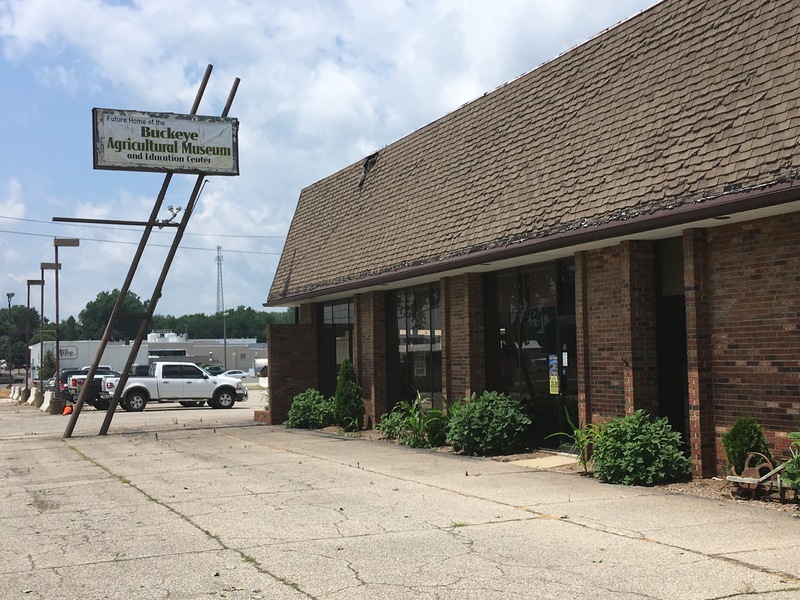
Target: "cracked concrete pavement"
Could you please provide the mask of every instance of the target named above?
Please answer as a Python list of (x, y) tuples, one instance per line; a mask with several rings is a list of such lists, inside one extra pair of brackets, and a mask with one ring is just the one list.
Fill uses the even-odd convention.
[(171, 599), (222, 598), (247, 599), (550, 599), (554, 598), (707, 600), (727, 598), (800, 599), (800, 521), (795, 514), (668, 493), (652, 489), (606, 485), (574, 475), (540, 471), (521, 465), (406, 448), (388, 443), (255, 424), (252, 400), (228, 410), (150, 405), (144, 413), (117, 413), (107, 436), (97, 437), (104, 413), (83, 411), (72, 438), (61, 439), (68, 419), (0, 400), (0, 528), (0, 599)]

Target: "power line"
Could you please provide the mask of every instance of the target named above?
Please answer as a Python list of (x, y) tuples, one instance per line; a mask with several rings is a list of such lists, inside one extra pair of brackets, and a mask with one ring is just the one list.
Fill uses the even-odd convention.
[[(140, 242), (118, 240), (112, 240), (81, 237), (81, 241), (85, 241), (114, 244), (136, 245)], [(44, 234), (24, 232), (19, 232), (0, 229), (0, 233), (5, 233), (13, 235), (19, 235), (37, 237), (53, 238), (54, 236), (50, 234)], [(280, 255), (281, 252), (238, 250), (227, 250), (227, 252), (243, 254), (262, 255)], [(190, 250), (211, 251), (216, 252), (216, 249), (199, 247), (185, 246), (180, 246), (181, 249)], [(169, 248), (171, 245), (161, 244), (148, 244), (148, 246), (154, 247)]]
[[(57, 222), (4, 216), (0, 215), (0, 219), (51, 225), (62, 223)], [(140, 229), (123, 227), (111, 227), (86, 223), (81, 225), (83, 227), (89, 227), (119, 231), (141, 231)], [(238, 235), (236, 237), (252, 239), (285, 239), (286, 235)], [(204, 233), (187, 233), (183, 233), (186, 237), (190, 235), (197, 236), (210, 237), (228, 235), (226, 234)], [(160, 231), (153, 230), (155, 233)]]

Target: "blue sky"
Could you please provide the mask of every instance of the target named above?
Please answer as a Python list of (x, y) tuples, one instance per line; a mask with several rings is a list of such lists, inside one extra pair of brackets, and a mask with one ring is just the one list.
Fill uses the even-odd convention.
[[(3, 136), (0, 153), (0, 293), (15, 292), (14, 303), (26, 302), (26, 279), (39, 279), (39, 263), (54, 261), (52, 237), (81, 237), (81, 247), (60, 249), (60, 318), (75, 315), (99, 293), (122, 285), (141, 232), (127, 228), (52, 223), (52, 217), (146, 220), (164, 178), (161, 174), (92, 170), (92, 107), (188, 113), (207, 63), (215, 68), (198, 114), (219, 115), (235, 77), (242, 79), (230, 116), (240, 119), (240, 177), (209, 177), (166, 283), (157, 314), (215, 313), (217, 294), (216, 246), (222, 246), (225, 306), (262, 309), (301, 188), (354, 162), (654, 4), (654, 0), (273, 0), (56, 0), (0, 0), (0, 102)], [(131, 290), (148, 299), (160, 270), (172, 233), (155, 234)], [(175, 176), (165, 203), (185, 207), (194, 176)], [(46, 316), (54, 319), (52, 274), (47, 276)]]

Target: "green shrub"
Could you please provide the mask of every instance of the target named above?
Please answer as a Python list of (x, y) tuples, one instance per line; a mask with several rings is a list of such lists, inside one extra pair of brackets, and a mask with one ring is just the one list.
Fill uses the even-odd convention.
[(744, 467), (745, 456), (750, 452), (758, 452), (764, 455), (771, 461), (771, 455), (761, 426), (754, 418), (747, 416), (737, 418), (730, 430), (723, 435), (722, 440), (726, 454), (729, 468), (733, 468), (736, 473), (741, 473)]
[(362, 427), (365, 409), (360, 387), (357, 383), (354, 367), (349, 359), (344, 359), (340, 367), (334, 399), (334, 416), (336, 424), (346, 431), (359, 431)]
[(559, 432), (548, 435), (547, 438), (556, 437), (566, 437), (571, 441), (573, 449), (577, 455), (577, 463), (583, 468), (584, 474), (588, 474), (590, 461), (594, 445), (597, 439), (603, 434), (604, 423), (589, 423), (582, 426), (576, 425), (570, 416), (568, 411), (565, 410), (567, 421), (573, 433), (565, 432)]
[(284, 425), (288, 428), (318, 429), (330, 425), (334, 422), (333, 399), (326, 398), (316, 389), (310, 388), (295, 396)]
[(785, 462), (784, 470), (780, 476), (783, 484), (789, 488), (795, 490), (795, 496), (800, 489), (800, 432), (793, 432), (788, 434), (788, 438), (793, 440), (789, 448), (791, 458)]
[(457, 451), (462, 451), (470, 455), (482, 456), (509, 453), (520, 448), (531, 424), (531, 420), (525, 413), (520, 401), (503, 394), (495, 392), (484, 392), (479, 398), (474, 393), (469, 400), (459, 405), (453, 406), (448, 425), (446, 440)]
[(390, 413), (383, 415), (376, 427), (390, 438), (398, 440), (401, 444), (413, 447), (424, 447), (439, 446), (445, 444), (445, 436), (448, 417), (444, 412), (438, 409), (425, 410), (421, 405), (421, 398), (417, 397), (412, 404), (404, 401), (397, 404)]
[(381, 431), (391, 439), (400, 439), (406, 430), (407, 422), (407, 415), (403, 405), (408, 403), (400, 402), (388, 413), (383, 414), (380, 418), (379, 422), (375, 425), (375, 429)]
[(643, 410), (637, 410), (634, 414), (626, 417), (613, 419), (604, 424), (599, 435), (595, 437), (593, 455), (595, 466), (595, 476), (602, 481), (610, 483), (630, 485), (651, 485), (690, 478), (691, 474), (690, 460), (681, 452), (681, 438), (679, 433), (672, 430), (666, 418), (651, 420)]

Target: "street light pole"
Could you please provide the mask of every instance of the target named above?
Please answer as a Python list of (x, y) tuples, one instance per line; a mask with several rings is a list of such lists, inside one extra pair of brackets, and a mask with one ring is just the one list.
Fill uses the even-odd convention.
[(11, 375), (12, 368), (11, 347), (12, 323), (11, 312), (11, 299), (16, 295), (12, 292), (7, 292), (8, 310), (8, 328), (7, 351), (7, 369), (9, 376), (9, 381), (8, 385), (10, 388), (14, 378)]
[(31, 286), (43, 286), (43, 280), (39, 280), (27, 280), (27, 297), (26, 320), (26, 336), (25, 341), (26, 345), (25, 352), (26, 350), (25, 393), (25, 400), (27, 401), (30, 396), (30, 365), (31, 361), (30, 344), (30, 290)]
[(39, 379), (39, 392), (43, 397), (44, 391), (44, 380), (42, 374), (44, 351), (44, 341), (43, 337), (44, 333), (44, 270), (58, 270), (60, 266), (56, 263), (41, 262), (40, 267), (42, 284), (41, 293), (41, 304), (40, 327), (40, 358), (38, 372), (37, 372)]
[(55, 273), (55, 325), (56, 347), (56, 367), (55, 390), (54, 397), (57, 403), (60, 399), (60, 393), (61, 389), (60, 380), (60, 359), (59, 308), (59, 267), (58, 253), (59, 247), (78, 247), (81, 241), (77, 238), (59, 238), (54, 238), (55, 262), (57, 266)]

